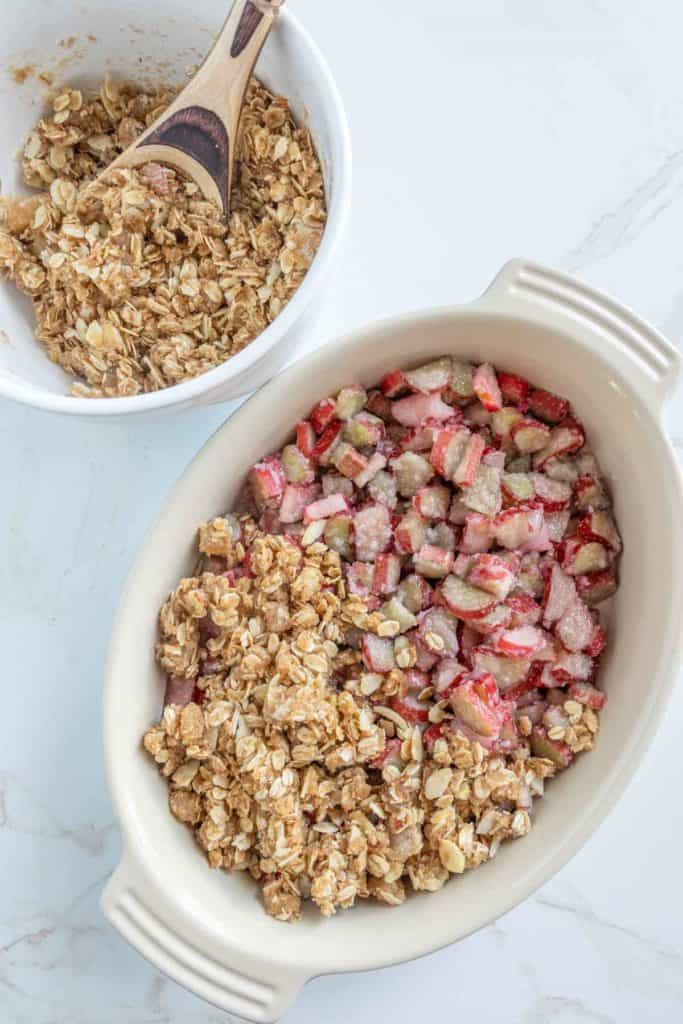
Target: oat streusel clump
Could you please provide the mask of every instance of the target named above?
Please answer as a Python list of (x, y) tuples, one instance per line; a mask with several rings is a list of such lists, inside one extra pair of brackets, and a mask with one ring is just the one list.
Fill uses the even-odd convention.
[[(544, 780), (557, 772), (552, 760), (532, 756), (524, 739), (512, 753), (493, 753), (457, 732), (444, 731), (427, 749), (419, 725), (406, 721), (389, 706), (405, 678), (401, 668), (380, 676), (365, 669), (357, 646), (361, 630), (391, 637), (398, 626), (378, 612), (369, 612), (363, 599), (347, 592), (339, 555), (319, 542), (297, 544), (287, 537), (263, 534), (250, 517), (230, 515), (202, 525), (198, 538), (202, 558), (195, 576), (182, 580), (161, 610), (157, 659), (169, 678), (162, 719), (145, 733), (144, 746), (168, 781), (170, 812), (191, 828), (211, 867), (247, 871), (261, 883), (266, 911), (284, 921), (296, 920), (308, 898), (327, 916), (368, 896), (394, 906), (405, 900), (407, 889), (437, 891), (450, 876), (480, 865), (494, 855), (502, 839), (521, 837), (529, 831), (532, 799), (543, 794)], [(575, 702), (567, 701), (565, 740), (574, 750), (591, 749), (598, 716)], [(521, 719), (519, 731), (528, 736), (532, 724)], [(447, 723), (446, 701), (438, 719)], [(416, 653), (406, 645), (407, 661)]]
[(326, 217), (323, 177), (308, 129), (295, 126), (286, 99), (274, 96), (254, 79), (249, 88), (242, 117), (241, 136), (229, 224), (214, 205), (203, 199), (196, 186), (169, 169), (153, 163), (137, 170), (116, 171), (103, 183), (82, 189), (164, 111), (174, 94), (169, 88), (150, 91), (106, 81), (95, 98), (85, 99), (78, 89), (68, 89), (54, 97), (52, 114), (41, 119), (26, 141), (22, 162), (25, 184), (44, 190), (26, 198), (0, 200), (0, 271), (33, 299), (37, 334), (50, 359), (78, 378), (72, 394), (89, 397), (130, 396), (163, 388), (208, 371), (241, 350), (273, 321), (300, 285), (316, 254)]

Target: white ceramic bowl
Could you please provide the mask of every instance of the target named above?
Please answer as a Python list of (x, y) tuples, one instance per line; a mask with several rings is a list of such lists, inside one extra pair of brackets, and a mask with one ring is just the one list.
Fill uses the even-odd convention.
[[(264, 384), (295, 352), (311, 323), (347, 220), (351, 183), (351, 151), (346, 117), (337, 89), (322, 55), (290, 9), (284, 7), (259, 59), (256, 72), (266, 85), (289, 98), (296, 118), (310, 126), (323, 167), (328, 205), (328, 221), (316, 258), (301, 287), (277, 319), (243, 351), (205, 375), (158, 392), (129, 398), (94, 400), (69, 397), (71, 378), (49, 360), (34, 337), (31, 303), (10, 284), (0, 282), (0, 325), (10, 341), (0, 345), (0, 395), (46, 410), (76, 415), (115, 416), (175, 409), (233, 399)], [(145, 2), (84, 0), (75, 5), (69, 0), (24, 0), (20, 17), (6, 18), (0, 38), (0, 68), (33, 66), (55, 72), (56, 80), (92, 87), (108, 72), (116, 77), (183, 82), (185, 69), (200, 62), (227, 13), (226, 0), (149, 0)], [(34, 75), (18, 86), (4, 71), (0, 77), (0, 106), (3, 110), (0, 179), (5, 193), (23, 190), (16, 153), (43, 106), (45, 88)], [(76, 42), (66, 47), (56, 42), (74, 36)]]
[[(683, 602), (682, 488), (675, 458), (661, 427), (662, 406), (678, 372), (678, 357), (671, 345), (627, 310), (569, 278), (527, 263), (509, 263), (482, 298), (469, 305), (411, 314), (377, 324), (328, 345), (272, 381), (232, 416), (206, 445), (182, 477), (132, 570), (114, 631), (106, 683), (104, 729), (108, 775), (125, 840), (125, 856), (103, 895), (104, 912), (123, 936), (160, 969), (212, 1003), (255, 1021), (273, 1021), (283, 1012), (305, 981), (319, 974), (380, 967), (425, 954), (465, 936), (517, 905), (563, 865), (601, 822), (635, 771), (665, 707), (679, 651)], [(327, 921), (312, 912), (296, 925), (281, 924), (265, 915), (251, 880), (208, 869), (190, 834), (168, 813), (166, 785), (139, 743), (143, 731), (159, 715), (163, 685), (153, 659), (157, 609), (181, 576), (192, 569), (197, 522), (230, 507), (252, 462), (284, 443), (293, 425), (320, 398), (357, 379), (369, 386), (391, 367), (418, 363), (443, 353), (489, 361), (569, 397), (587, 428), (589, 439), (610, 481), (624, 544), (620, 588), (611, 608), (611, 643), (600, 680), (609, 697), (596, 750), (554, 781), (538, 807), (536, 826), (523, 841), (504, 845), (493, 862), (450, 882), (436, 895), (416, 895), (396, 909), (364, 903)]]

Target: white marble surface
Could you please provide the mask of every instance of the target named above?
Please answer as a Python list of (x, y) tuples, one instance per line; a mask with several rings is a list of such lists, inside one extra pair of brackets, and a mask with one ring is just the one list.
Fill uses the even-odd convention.
[[(576, 0), (570, 5), (537, 0), (410, 3), (406, 0), (290, 0), (328, 56), (347, 104), (355, 151), (355, 193), (349, 236), (315, 343), (376, 316), (477, 295), (508, 256), (525, 255), (570, 270), (627, 302), (678, 342), (683, 326), (683, 79), (680, 68), (683, 8), (669, 0)], [(4, 691), (0, 732), (0, 1021), (16, 1024), (210, 1024), (226, 1019), (163, 978), (133, 952), (102, 920), (97, 897), (119, 854), (120, 840), (104, 784), (99, 729), (102, 668), (112, 613), (130, 560), (175, 477), (230, 410), (226, 406), (151, 425), (77, 423), (6, 404), (0, 408), (0, 619)], [(681, 692), (626, 797), (577, 858), (537, 895), (477, 936), (427, 959), (376, 974), (313, 981), (286, 1017), (287, 1024), (347, 1021), (410, 1023), (418, 1016), (522, 1024), (629, 1024), (643, 1019), (660, 1024), (683, 1018), (683, 899), (680, 872), (683, 808), (679, 799)], [(683, 407), (680, 393), (668, 416), (671, 433), (683, 449)]]

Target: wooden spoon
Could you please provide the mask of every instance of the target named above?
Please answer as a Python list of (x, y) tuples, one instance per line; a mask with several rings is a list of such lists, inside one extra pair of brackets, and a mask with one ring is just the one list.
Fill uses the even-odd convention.
[(153, 161), (173, 166), (195, 181), (206, 198), (216, 203), (228, 217), (238, 127), (245, 93), (256, 60), (284, 0), (236, 0), (213, 47), (194, 77), (165, 111), (136, 141), (109, 165), (100, 178), (113, 169), (134, 167)]

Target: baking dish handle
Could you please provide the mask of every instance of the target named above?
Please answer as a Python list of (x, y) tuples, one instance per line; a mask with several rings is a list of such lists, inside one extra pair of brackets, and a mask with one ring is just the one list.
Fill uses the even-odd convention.
[(171, 979), (213, 1005), (237, 1017), (260, 1024), (271, 1024), (279, 1019), (294, 1001), (308, 978), (297, 974), (291, 969), (270, 965), (266, 968), (241, 951), (235, 950), (230, 956), (230, 966), (216, 959), (205, 950), (206, 943), (196, 928), (183, 923), (181, 932), (166, 920), (164, 897), (127, 851), (121, 862), (109, 880), (102, 895), (101, 904), (105, 916), (118, 932), (146, 959)]
[(572, 334), (580, 335), (585, 342), (602, 347), (607, 343), (611, 348), (610, 359), (644, 400), (652, 413), (658, 415), (679, 379), (681, 367), (681, 356), (674, 346), (654, 329), (620, 304), (572, 277), (525, 260), (512, 260), (505, 265), (480, 300), (482, 305), (498, 312), (519, 312), (559, 330), (567, 330), (567, 319), (571, 320)]

